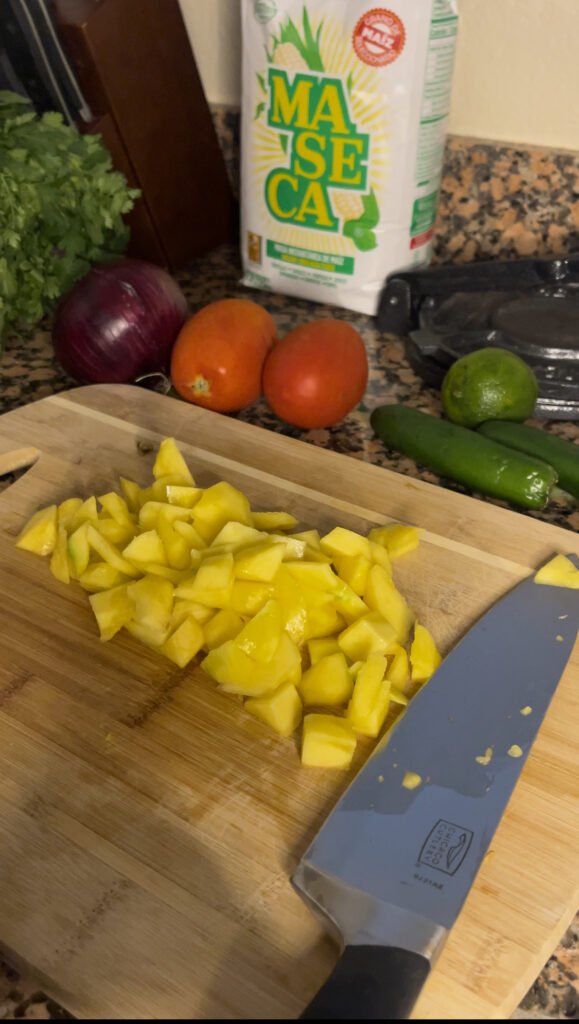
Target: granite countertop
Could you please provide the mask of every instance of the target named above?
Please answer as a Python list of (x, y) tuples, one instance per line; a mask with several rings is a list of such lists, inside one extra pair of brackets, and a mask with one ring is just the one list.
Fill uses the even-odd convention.
[[(338, 426), (323, 430), (302, 431), (280, 423), (262, 399), (238, 415), (239, 419), (415, 477), (437, 485), (468, 493), (464, 488), (444, 481), (407, 458), (386, 451), (369, 427), (369, 412), (382, 402), (399, 401), (431, 413), (441, 414), (439, 393), (426, 386), (406, 361), (403, 341), (393, 336), (380, 335), (372, 318), (348, 311), (264, 292), (249, 291), (239, 284), (240, 271), (237, 247), (223, 246), (176, 275), (188, 299), (191, 312), (210, 301), (229, 296), (251, 298), (259, 302), (271, 312), (282, 335), (301, 322), (314, 317), (333, 316), (347, 320), (361, 333), (367, 346), (370, 368), (369, 384), (363, 402)], [(0, 362), (0, 412), (4, 413), (19, 406), (75, 386), (75, 382), (64, 373), (55, 360), (50, 341), (50, 323), (46, 321), (26, 336), (10, 335)], [(514, 1016), (520, 1018), (579, 1019), (579, 914)], [(31, 1017), (64, 1017), (69, 1015), (36, 990), (34, 980), (19, 975), (12, 965), (0, 965), (0, 1018)], [(562, 504), (554, 504), (542, 512), (520, 512), (571, 530), (579, 528), (579, 512)], [(579, 440), (579, 424), (565, 421), (556, 422), (534, 421), (536, 425), (567, 438)], [(458, 237), (455, 224), (453, 238)]]

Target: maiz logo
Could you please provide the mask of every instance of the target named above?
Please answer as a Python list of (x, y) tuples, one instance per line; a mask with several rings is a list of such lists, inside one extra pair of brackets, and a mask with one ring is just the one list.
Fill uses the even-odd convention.
[(268, 95), (267, 124), (279, 132), (289, 133), (287, 148), (288, 165), (271, 170), (265, 182), (265, 197), (268, 209), (277, 220), (329, 232), (338, 232), (339, 222), (332, 209), (328, 189), (351, 190), (362, 194), (367, 191), (369, 134), (359, 133), (350, 117), (343, 84), (341, 79), (298, 72), (290, 83), (287, 71), (270, 66), (268, 73)]

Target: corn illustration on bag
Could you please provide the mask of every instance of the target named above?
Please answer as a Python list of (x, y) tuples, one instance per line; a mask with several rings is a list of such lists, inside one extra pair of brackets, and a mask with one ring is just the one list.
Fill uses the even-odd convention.
[(241, 242), (245, 284), (374, 314), (385, 277), (394, 270), (426, 264), (430, 259), (448, 113), (457, 24), (457, 0), (392, 0), (388, 8), (352, 0), (242, 0), (243, 22), (242, 195)]

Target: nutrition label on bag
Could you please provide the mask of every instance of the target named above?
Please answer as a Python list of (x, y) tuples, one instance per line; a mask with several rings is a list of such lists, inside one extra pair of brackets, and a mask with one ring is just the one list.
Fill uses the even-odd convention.
[(415, 171), (415, 180), (419, 196), (414, 202), (411, 231), (411, 250), (422, 244), (432, 235), (436, 213), (437, 197), (443, 157), (450, 101), (458, 19), (456, 14), (449, 13), (449, 7), (445, 0), (440, 0), (434, 3), (430, 28), (419, 127)]

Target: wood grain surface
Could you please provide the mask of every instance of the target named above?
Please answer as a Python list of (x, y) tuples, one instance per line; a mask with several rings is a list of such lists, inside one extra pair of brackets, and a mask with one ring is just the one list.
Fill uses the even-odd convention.
[[(372, 747), (361, 742), (350, 773), (301, 768), (296, 739), (283, 740), (244, 712), (238, 699), (220, 692), (198, 667), (181, 670), (123, 633), (102, 645), (83, 589), (55, 582), (45, 561), (15, 549), (14, 540), (28, 515), (44, 504), (116, 488), (120, 473), (148, 485), (156, 446), (163, 436), (175, 436), (200, 486), (225, 478), (248, 494), (254, 509), (284, 508), (296, 514), (303, 528), (342, 524), (361, 531), (390, 520), (422, 526), (420, 548), (395, 563), (395, 579), (444, 654), (494, 600), (557, 551), (579, 553), (578, 537), (537, 520), (134, 387), (92, 386), (45, 399), (0, 417), (0, 473), (30, 464), (30, 469), (0, 495), (0, 942), (9, 956), (34, 968), (44, 990), (80, 1018), (295, 1019), (331, 970), (338, 950), (290, 886), (289, 876), (322, 821)], [(504, 1018), (515, 1010), (579, 907), (579, 666), (577, 645), (533, 750), (459, 919), (414, 1011), (416, 1019)]]

